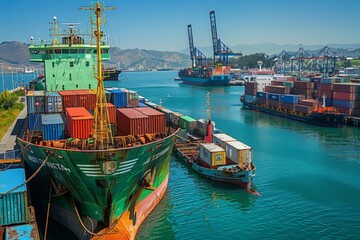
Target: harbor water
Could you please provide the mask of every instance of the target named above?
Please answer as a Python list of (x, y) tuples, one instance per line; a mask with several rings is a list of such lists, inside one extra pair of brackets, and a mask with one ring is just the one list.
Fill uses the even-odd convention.
[[(257, 168), (254, 183), (261, 196), (252, 195), (243, 189), (233, 186), (212, 182), (200, 176), (174, 156), (172, 156), (168, 189), (163, 199), (142, 225), (136, 239), (142, 240), (157, 239), (358, 239), (360, 235), (360, 128), (346, 126), (340, 129), (319, 127), (259, 112), (243, 109), (239, 99), (244, 92), (244, 86), (205, 87), (186, 85), (174, 80), (177, 75), (176, 71), (163, 71), (161, 72), (123, 72), (120, 76), (121, 80), (104, 82), (106, 86), (122, 87), (138, 91), (140, 95), (157, 104), (161, 102), (164, 107), (195, 118), (207, 118), (206, 94), (210, 90), (211, 118), (216, 123), (216, 127), (253, 148), (253, 159)], [(61, 235), (62, 230), (54, 229), (48, 238)]]

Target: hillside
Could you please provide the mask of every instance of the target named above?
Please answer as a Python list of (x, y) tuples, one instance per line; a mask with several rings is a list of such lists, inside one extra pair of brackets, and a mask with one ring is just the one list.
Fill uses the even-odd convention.
[[(105, 63), (108, 65), (119, 65), (120, 68), (125, 69), (133, 69), (137, 70), (140, 69), (145, 70), (167, 68), (172, 68), (177, 69), (187, 67), (191, 65), (190, 57), (188, 55), (176, 52), (146, 50), (140, 49), (130, 49), (122, 50), (116, 47), (111, 47), (110, 50), (111, 60)], [(30, 64), (35, 65), (29, 62), (29, 57), (28, 44), (13, 41), (11, 42), (4, 42), (0, 44), (0, 63), (3, 63), (4, 72), (8, 71), (9, 66), (17, 68), (22, 68)]]

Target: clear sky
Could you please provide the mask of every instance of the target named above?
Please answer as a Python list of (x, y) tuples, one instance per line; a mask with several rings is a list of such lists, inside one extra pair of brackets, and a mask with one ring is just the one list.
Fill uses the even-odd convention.
[[(104, 1), (106, 6), (115, 6), (116, 10), (106, 12), (108, 23), (107, 27), (111, 45), (119, 47), (123, 49), (132, 48), (167, 51), (178, 51), (188, 47), (187, 32), (187, 25), (192, 24), (195, 45), (199, 47), (211, 46), (211, 36), (209, 12), (215, 9), (218, 35), (223, 42), (230, 46), (238, 44), (252, 44), (268, 42), (282, 44), (301, 44), (305, 45), (339, 43), (347, 44), (360, 43), (360, 0), (121, 0)], [(11, 41), (29, 42), (30, 35), (37, 39), (43, 38), (49, 41), (49, 23), (55, 15), (60, 23), (73, 22), (80, 22), (82, 27), (88, 26), (89, 11), (78, 10), (80, 6), (89, 6), (91, 1), (77, 0), (62, 0), (58, 1), (46, 0), (3, 0), (0, 15), (1, 29), (0, 42)]]

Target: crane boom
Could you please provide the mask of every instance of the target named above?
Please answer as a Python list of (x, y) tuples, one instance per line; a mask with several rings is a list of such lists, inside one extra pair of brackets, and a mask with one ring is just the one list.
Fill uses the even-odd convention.
[(203, 66), (205, 62), (206, 64), (206, 59), (207, 57), (198, 49), (194, 46), (193, 36), (192, 31), (192, 27), (190, 23), (187, 27), (188, 31), (189, 47), (190, 51), (190, 55), (192, 62), (192, 66)]
[(192, 27), (190, 23), (187, 27), (188, 31), (189, 46), (190, 52), (190, 56), (192, 61), (194, 61), (196, 53), (195, 54), (195, 49), (193, 40)]

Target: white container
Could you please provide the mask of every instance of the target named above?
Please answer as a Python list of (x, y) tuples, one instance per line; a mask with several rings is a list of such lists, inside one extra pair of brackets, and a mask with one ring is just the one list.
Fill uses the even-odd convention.
[(220, 133), (218, 134), (213, 134), (213, 142), (217, 144), (223, 148), (225, 149), (226, 147), (226, 142), (234, 141), (238, 141), (236, 139), (226, 134)]
[(241, 142), (237, 141), (231, 141), (226, 143), (226, 156), (236, 163), (251, 163), (252, 161), (252, 148), (245, 144)]

